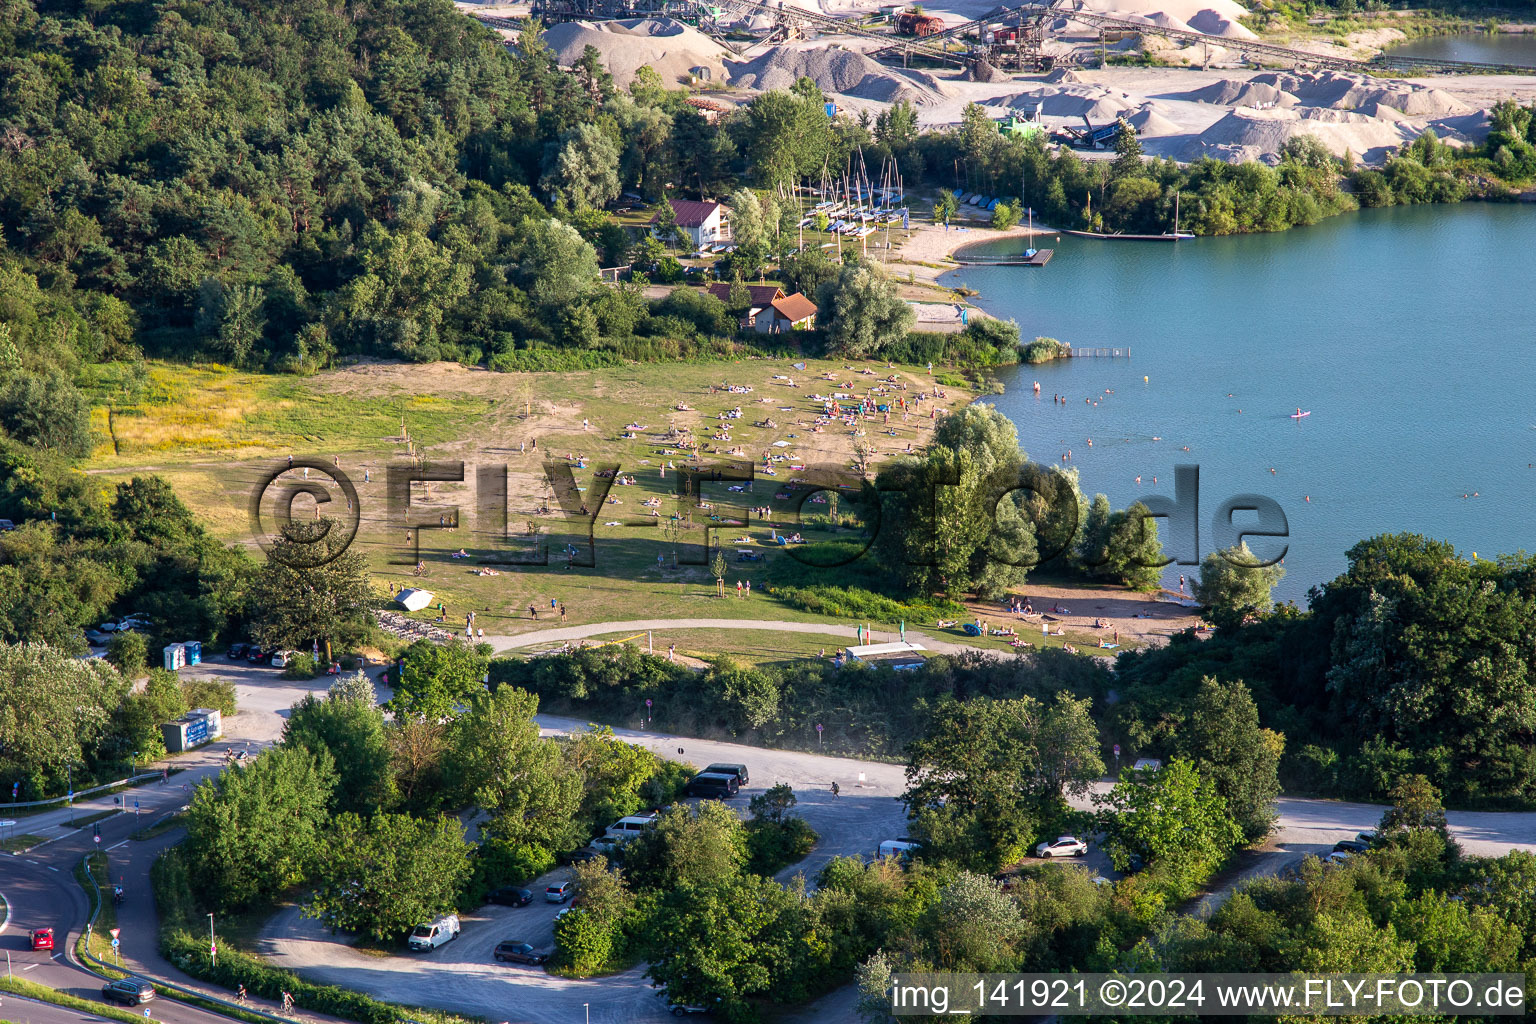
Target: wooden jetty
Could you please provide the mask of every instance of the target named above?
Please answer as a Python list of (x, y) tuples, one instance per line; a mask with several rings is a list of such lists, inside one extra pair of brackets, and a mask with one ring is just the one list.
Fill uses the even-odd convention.
[(990, 257), (977, 257), (955, 256), (951, 258), (958, 264), (968, 266), (1044, 266), (1054, 257), (1054, 249), (1037, 249), (1031, 254), (1020, 254), (1016, 256)]
[(1077, 230), (1063, 229), (1061, 233), (1074, 236), (1106, 240), (1147, 241), (1168, 241), (1191, 240), (1198, 237), (1192, 234), (1180, 232), (1157, 234), (1110, 234)]

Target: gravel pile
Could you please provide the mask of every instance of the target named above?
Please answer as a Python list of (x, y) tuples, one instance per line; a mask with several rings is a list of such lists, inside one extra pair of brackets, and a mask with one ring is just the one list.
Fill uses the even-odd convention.
[(1128, 95), (1088, 84), (1053, 88), (1039, 88), (1018, 94), (1009, 101), (1008, 106), (1023, 109), (1038, 107), (1040, 113), (1050, 116), (1075, 117), (1086, 116), (1095, 121), (1112, 120), (1136, 109)]
[(694, 66), (708, 67), (714, 76), (723, 77), (725, 69), (722, 59), (728, 52), (698, 30), (669, 19), (632, 19), (596, 23), (579, 21), (551, 25), (543, 36), (560, 64), (568, 67), (579, 60), (586, 46), (591, 44), (599, 53), (603, 63), (619, 85), (627, 85), (641, 66), (650, 66), (670, 85), (686, 80)]
[(1178, 159), (1189, 161), (1211, 156), (1229, 162), (1260, 161), (1273, 165), (1279, 162), (1279, 152), (1288, 140), (1303, 135), (1313, 136), (1337, 157), (1347, 151), (1369, 163), (1379, 162), (1392, 150), (1415, 137), (1418, 132), (1409, 126), (1352, 112), (1322, 108), (1254, 110), (1245, 109), (1229, 113), (1179, 151)]
[(1176, 98), (1197, 102), (1221, 105), (1248, 106), (1263, 109), (1279, 106), (1286, 107), (1297, 105), (1297, 98), (1276, 84), (1238, 79), (1224, 79), (1201, 88), (1180, 94)]
[(1125, 118), (1142, 136), (1151, 138), (1182, 134), (1184, 130), (1173, 121), (1157, 111), (1155, 104), (1149, 103)]
[(863, 54), (837, 47), (798, 48), (779, 46), (771, 49), (751, 61), (729, 63), (730, 84), (734, 87), (761, 90), (789, 90), (800, 77), (810, 78), (825, 92), (884, 102), (894, 102), (905, 99), (916, 104), (932, 102), (934, 97), (912, 80), (895, 73)]

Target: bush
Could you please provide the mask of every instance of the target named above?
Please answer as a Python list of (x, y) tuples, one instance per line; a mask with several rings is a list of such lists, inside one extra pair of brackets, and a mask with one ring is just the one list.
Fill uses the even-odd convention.
[(835, 617), (884, 622), (919, 622), (947, 617), (965, 617), (968, 613), (965, 607), (951, 600), (939, 598), (906, 601), (894, 599), (865, 589), (829, 586), (784, 586), (769, 588), (772, 595), (790, 605), (811, 612)]
[(475, 850), (472, 880), (468, 889), (481, 892), (507, 885), (521, 885), (553, 869), (557, 862), (555, 855), (544, 847), (534, 844), (511, 844), (491, 838)]
[(226, 718), (235, 715), (237, 711), (235, 686), (232, 681), (206, 678), (189, 678), (182, 680), (181, 685), (185, 702), (189, 708), (216, 708)]
[(492, 355), (487, 364), (489, 369), (499, 372), (566, 372), (622, 365), (624, 360), (613, 352), (600, 350), (594, 351), (577, 351), (543, 348), (532, 348), (497, 353)]
[(576, 975), (587, 976), (603, 970), (613, 956), (617, 929), (603, 924), (583, 908), (576, 908), (556, 921), (554, 931), (555, 945), (554, 966)]
[(747, 836), (748, 870), (769, 878), (786, 867), (803, 859), (812, 850), (819, 836), (803, 818), (789, 817), (779, 822), (762, 819), (751, 821), (746, 826)]
[(1069, 356), (1071, 347), (1053, 338), (1043, 337), (1037, 337), (1034, 341), (1025, 346), (1022, 353), (1024, 361), (1029, 364), (1038, 364)]
[(140, 633), (131, 631), (118, 633), (111, 637), (107, 646), (107, 660), (118, 667), (124, 674), (133, 677), (143, 672), (147, 666), (148, 647), (146, 638)]
[(314, 678), (319, 672), (313, 655), (303, 652), (295, 652), (290, 654), (282, 674), (283, 678), (295, 680), (306, 680)]

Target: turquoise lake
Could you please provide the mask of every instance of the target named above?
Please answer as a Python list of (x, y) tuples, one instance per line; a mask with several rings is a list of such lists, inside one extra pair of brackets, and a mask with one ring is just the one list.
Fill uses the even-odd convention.
[[(942, 279), (980, 289), (979, 304), (996, 315), (1017, 320), (1025, 337), (1053, 336), (1080, 348), (1129, 347), (1130, 358), (1076, 358), (1004, 371), (1007, 394), (991, 400), (1016, 423), (1024, 450), (1037, 462), (1058, 464), (1069, 448), (1087, 494), (1104, 491), (1118, 508), (1150, 493), (1172, 496), (1175, 465), (1200, 466), (1200, 554), (1212, 551), (1210, 520), (1220, 502), (1243, 492), (1270, 496), (1283, 508), (1291, 531), (1278, 598), (1303, 602), (1308, 588), (1338, 575), (1353, 542), (1383, 532), (1416, 532), (1451, 541), (1468, 557), (1536, 547), (1536, 206), (1473, 204), (1363, 211), (1283, 233), (1163, 243), (1045, 238), (1057, 255), (1045, 268), (966, 267)], [(976, 251), (1017, 253), (1018, 240)], [(1164, 574), (1172, 584), (1192, 567), (1173, 565)], [(1258, 540), (1254, 549), (1272, 555), (1278, 541)]]

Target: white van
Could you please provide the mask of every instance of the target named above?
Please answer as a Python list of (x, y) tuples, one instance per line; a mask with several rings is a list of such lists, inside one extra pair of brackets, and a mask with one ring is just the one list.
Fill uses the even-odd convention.
[(605, 830), (604, 839), (622, 842), (626, 842), (636, 837), (648, 829), (654, 827), (658, 819), (656, 815), (632, 815), (620, 819)]
[(454, 914), (447, 914), (429, 923), (417, 926), (409, 936), (408, 945), (412, 950), (421, 951), (434, 949), (458, 937), (461, 927), (459, 918)]
[(888, 857), (896, 857), (904, 861), (910, 860), (919, 852), (921, 847), (919, 843), (905, 839), (903, 840), (891, 840), (880, 842), (877, 852), (877, 859), (882, 860)]

